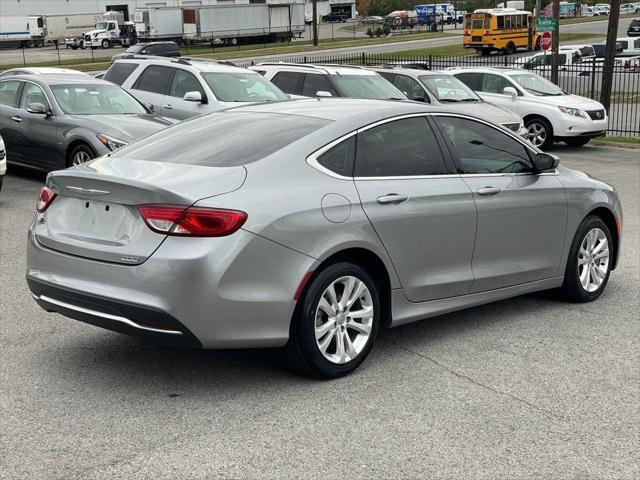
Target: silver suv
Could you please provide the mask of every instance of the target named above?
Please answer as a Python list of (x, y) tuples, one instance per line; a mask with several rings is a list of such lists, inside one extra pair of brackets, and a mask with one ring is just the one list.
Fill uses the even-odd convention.
[(285, 100), (289, 97), (260, 75), (249, 70), (227, 63), (185, 58), (173, 59), (135, 56), (131, 58), (115, 60), (102, 79), (118, 84), (128, 91), (141, 102), (152, 107), (156, 113), (162, 116), (180, 120), (230, 107), (252, 103)]

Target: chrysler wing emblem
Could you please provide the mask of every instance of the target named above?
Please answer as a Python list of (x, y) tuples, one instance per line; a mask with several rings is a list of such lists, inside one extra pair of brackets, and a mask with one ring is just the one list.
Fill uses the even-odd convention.
[(86, 189), (81, 187), (67, 186), (66, 185), (66, 189), (79, 193), (86, 195), (107, 195), (111, 193), (108, 191), (93, 189)]

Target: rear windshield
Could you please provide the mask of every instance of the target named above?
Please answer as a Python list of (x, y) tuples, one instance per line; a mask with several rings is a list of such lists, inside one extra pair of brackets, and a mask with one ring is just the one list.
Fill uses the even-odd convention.
[(329, 120), (303, 116), (290, 116), (266, 113), (242, 112), (224, 112), (211, 114), (181, 123), (145, 138), (111, 154), (115, 158), (127, 158), (150, 161), (218, 167), (225, 167), (245, 165), (262, 159), (330, 123)]

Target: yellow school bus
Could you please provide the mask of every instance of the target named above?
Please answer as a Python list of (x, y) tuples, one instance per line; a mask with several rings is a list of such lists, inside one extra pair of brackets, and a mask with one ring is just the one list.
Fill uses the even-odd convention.
[(463, 43), (465, 48), (474, 48), (477, 52), (485, 55), (493, 51), (500, 51), (506, 54), (511, 54), (521, 47), (530, 51), (540, 49), (540, 34), (535, 31), (535, 18), (532, 12), (508, 8), (497, 8), (495, 9), (479, 9), (465, 16)]

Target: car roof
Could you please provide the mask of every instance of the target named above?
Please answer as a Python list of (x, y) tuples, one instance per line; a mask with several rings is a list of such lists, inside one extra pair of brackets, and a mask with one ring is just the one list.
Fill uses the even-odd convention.
[(202, 59), (191, 57), (180, 57), (176, 58), (153, 56), (144, 56), (132, 55), (116, 59), (114, 63), (141, 63), (142, 60), (147, 65), (157, 65), (177, 67), (190, 67), (199, 71), (206, 72), (236, 72), (241, 71), (246, 73), (248, 70), (244, 68), (236, 66), (230, 62)]
[(447, 72), (451, 72), (453, 74), (457, 73), (472, 72), (486, 72), (509, 75), (527, 73), (532, 73), (526, 70), (507, 68), (488, 67), (482, 66), (475, 67), (450, 67), (446, 69)]
[(115, 84), (99, 79), (97, 79), (89, 75), (83, 76), (72, 74), (41, 75), (25, 74), (15, 75), (8, 77), (12, 80), (29, 80), (34, 82), (48, 85), (73, 84), (92, 84), (109, 85), (113, 86)]
[(439, 70), (427, 70), (419, 68), (395, 67), (369, 67), (367, 68), (376, 72), (380, 72), (402, 74), (409, 76), (415, 77), (435, 75), (446, 75), (453, 76), (450, 72)]
[(330, 64), (305, 64), (281, 62), (264, 62), (256, 65), (253, 69), (260, 69), (260, 67), (266, 67), (281, 70), (304, 70), (313, 71), (330, 75), (377, 75), (377, 74), (362, 67), (357, 66)]
[(4, 74), (15, 71), (27, 71), (31, 74), (45, 75), (60, 74), (68, 74), (86, 76), (90, 76), (84, 72), (76, 70), (56, 67), (18, 67), (16, 68), (9, 69), (2, 72)]
[(444, 107), (437, 105), (426, 104), (422, 102), (362, 99), (337, 97), (335, 98), (312, 98), (291, 100), (282, 102), (272, 102), (235, 107), (227, 111), (234, 111), (282, 114), (320, 118), (336, 122), (343, 121), (353, 121), (365, 124), (395, 116), (418, 113), (457, 113), (468, 114), (467, 110), (448, 105)]

